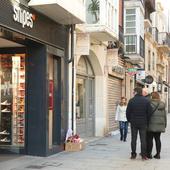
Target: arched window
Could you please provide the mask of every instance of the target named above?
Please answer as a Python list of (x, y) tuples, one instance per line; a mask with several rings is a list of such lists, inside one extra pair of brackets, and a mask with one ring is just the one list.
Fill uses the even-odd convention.
[(87, 57), (85, 56), (81, 56), (81, 57), (78, 63), (77, 70), (77, 74), (89, 76), (93, 76), (92, 77), (94, 76), (94, 72), (90, 63)]

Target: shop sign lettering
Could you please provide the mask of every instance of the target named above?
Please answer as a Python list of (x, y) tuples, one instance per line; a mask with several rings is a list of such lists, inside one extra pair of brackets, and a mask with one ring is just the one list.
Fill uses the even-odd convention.
[(24, 9), (22, 9), (18, 6), (14, 5), (13, 8), (13, 13), (14, 11), (13, 17), (14, 21), (15, 21), (21, 24), (24, 29), (25, 27), (26, 26), (32, 28), (33, 28), (33, 23), (35, 19), (35, 15), (33, 15), (33, 14), (29, 12)]

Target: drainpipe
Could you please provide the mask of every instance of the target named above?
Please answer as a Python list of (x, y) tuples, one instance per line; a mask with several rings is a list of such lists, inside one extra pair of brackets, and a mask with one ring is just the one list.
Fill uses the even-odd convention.
[(74, 133), (74, 80), (75, 76), (74, 78), (75, 71), (74, 62), (74, 35), (75, 25), (72, 25), (70, 26), (71, 30), (71, 57), (68, 62), (69, 64), (72, 63), (72, 97), (71, 101), (72, 105), (72, 112), (71, 116), (72, 120), (71, 125), (72, 123), (72, 129)]

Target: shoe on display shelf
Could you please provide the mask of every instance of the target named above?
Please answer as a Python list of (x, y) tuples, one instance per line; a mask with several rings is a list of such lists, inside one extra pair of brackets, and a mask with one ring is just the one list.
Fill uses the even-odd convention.
[(23, 114), (18, 114), (17, 117), (18, 118), (22, 119), (24, 116)]
[(1, 110), (1, 112), (11, 112), (8, 108), (4, 108), (6, 109)]
[(20, 112), (24, 112), (24, 107), (23, 106), (19, 106), (21, 107), (17, 110)]
[(23, 122), (19, 122), (18, 125), (18, 127), (24, 127), (24, 123)]
[(8, 130), (3, 130), (5, 131), (1, 131), (0, 134), (1, 135), (9, 135), (10, 133), (6, 131)]
[(5, 100), (4, 102), (1, 102), (1, 105), (10, 105), (12, 104), (7, 102), (9, 101)]
[(24, 120), (24, 118), (18, 118), (17, 121), (19, 122), (23, 122)]
[(10, 142), (9, 138), (8, 140), (7, 137), (6, 137), (2, 139), (0, 139), (0, 142)]
[(25, 91), (25, 89), (23, 88), (18, 89), (21, 91)]

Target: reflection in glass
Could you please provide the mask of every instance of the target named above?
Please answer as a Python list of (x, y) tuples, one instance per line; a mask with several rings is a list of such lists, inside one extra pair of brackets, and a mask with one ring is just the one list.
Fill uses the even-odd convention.
[(91, 24), (94, 23), (98, 23), (99, 21), (99, 14), (100, 4), (99, 0), (88, 0), (86, 1), (87, 13), (87, 23)]
[(76, 117), (77, 119), (84, 118), (84, 115), (85, 111), (84, 105), (85, 99), (84, 101), (85, 95), (84, 97), (85, 87), (84, 89), (85, 85), (85, 80), (78, 78), (77, 77), (76, 84), (76, 90), (77, 88), (76, 95)]

